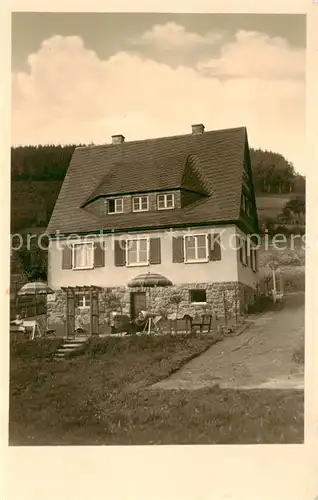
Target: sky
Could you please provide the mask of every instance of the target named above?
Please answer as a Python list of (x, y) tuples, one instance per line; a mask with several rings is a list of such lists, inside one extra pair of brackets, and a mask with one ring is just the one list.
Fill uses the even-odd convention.
[(246, 126), (251, 147), (266, 149), (280, 153), (295, 166), (296, 171), (304, 173), (305, 123), (305, 60), (306, 26), (305, 16), (298, 15), (222, 14), (174, 14), (26, 13), (12, 14), (12, 145), (40, 144), (109, 143), (113, 134), (123, 134), (127, 141), (147, 138), (190, 133), (192, 123), (204, 123), (206, 130)]

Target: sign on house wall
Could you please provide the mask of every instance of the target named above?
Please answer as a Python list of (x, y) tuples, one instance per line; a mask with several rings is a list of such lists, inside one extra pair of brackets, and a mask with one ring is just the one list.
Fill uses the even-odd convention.
[(47, 301), (50, 302), (54, 302), (56, 299), (56, 294), (54, 293), (52, 294), (48, 294), (47, 297)]

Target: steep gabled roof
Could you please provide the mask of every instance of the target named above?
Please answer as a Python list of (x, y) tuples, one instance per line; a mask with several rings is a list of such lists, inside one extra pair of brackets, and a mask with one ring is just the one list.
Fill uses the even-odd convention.
[[(122, 144), (85, 147), (80, 147), (75, 150), (47, 230), (50, 235), (55, 233), (92, 232), (102, 230), (130, 230), (138, 228), (171, 226), (180, 224), (224, 222), (238, 220), (240, 216), (241, 189), (244, 164), (244, 154), (247, 141), (247, 135), (245, 127), (193, 134), (120, 143)], [(114, 194), (116, 190), (120, 192), (127, 192), (141, 191), (143, 187), (147, 190), (170, 189), (178, 186), (208, 194), (200, 200), (183, 208), (169, 211), (130, 213), (111, 215), (97, 215), (86, 209), (85, 204), (97, 196)]]

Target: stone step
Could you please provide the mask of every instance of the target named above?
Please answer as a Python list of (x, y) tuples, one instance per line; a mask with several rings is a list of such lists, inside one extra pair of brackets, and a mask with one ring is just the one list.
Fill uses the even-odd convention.
[(61, 348), (66, 348), (64, 347), (71, 348), (78, 348), (83, 346), (84, 344), (85, 343), (80, 343), (75, 342), (71, 343), (66, 343), (61, 346)]
[(54, 358), (57, 359), (64, 359), (70, 354), (74, 353), (81, 351), (84, 345), (87, 344), (87, 339), (68, 339), (70, 340), (65, 340), (63, 346), (62, 344), (56, 352)]
[(67, 353), (76, 351), (77, 350), (73, 348), (63, 347), (63, 346), (57, 350), (57, 352), (62, 353)]
[(79, 338), (76, 338), (72, 339), (68, 339), (64, 340), (64, 344), (75, 343), (79, 344), (83, 344), (87, 342), (89, 340), (86, 338), (81, 339)]
[(82, 349), (82, 346), (61, 346), (58, 350), (58, 352), (70, 352)]

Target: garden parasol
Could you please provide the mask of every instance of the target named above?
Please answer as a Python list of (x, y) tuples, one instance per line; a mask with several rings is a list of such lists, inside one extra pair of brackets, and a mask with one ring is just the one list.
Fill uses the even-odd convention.
[[(151, 296), (150, 292), (151, 288), (172, 286), (172, 282), (164, 276), (160, 274), (148, 272), (148, 273), (141, 274), (131, 279), (128, 283), (128, 287), (132, 288), (136, 288), (143, 287), (149, 289), (149, 304), (151, 307)], [(151, 316), (148, 319), (146, 327), (148, 330), (149, 334), (153, 323)]]
[[(37, 296), (40, 295), (47, 295), (55, 292), (47, 285), (47, 283), (39, 281), (35, 281), (37, 282), (31, 282), (27, 283), (21, 287), (21, 288), (18, 292), (18, 296), (34, 296), (35, 310), (35, 319), (37, 319)], [(47, 306), (46, 309), (46, 317), (45, 328), (47, 328)]]
[(158, 286), (163, 287), (168, 286), (172, 286), (172, 282), (167, 278), (164, 276), (160, 274), (148, 272), (148, 273), (141, 274), (133, 278), (128, 284), (129, 287), (146, 287), (153, 288)]

